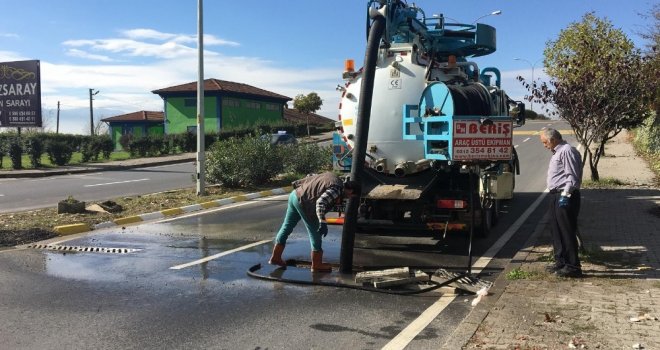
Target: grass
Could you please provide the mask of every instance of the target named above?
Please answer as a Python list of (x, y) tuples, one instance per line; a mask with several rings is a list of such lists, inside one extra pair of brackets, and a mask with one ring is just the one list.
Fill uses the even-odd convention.
[(609, 177), (605, 177), (597, 181), (589, 180), (585, 179), (582, 183), (582, 188), (587, 189), (606, 189), (620, 187), (629, 185), (629, 184), (621, 180), (615, 178)]
[[(112, 153), (109, 159), (105, 159), (101, 158), (96, 161), (91, 161), (87, 163), (99, 163), (111, 161), (117, 161), (129, 159), (131, 158), (129, 153), (124, 151), (118, 151)], [(79, 152), (73, 152), (71, 160), (67, 165), (78, 165), (83, 164), (82, 159), (82, 154)], [(43, 154), (41, 157), (42, 168), (54, 168), (59, 166), (52, 163), (46, 154)], [(0, 170), (13, 170), (11, 160), (6, 154), (2, 161), (2, 167), (0, 167)], [(28, 155), (23, 154), (22, 159), (22, 163), (23, 169), (33, 169)]]
[(525, 271), (519, 267), (512, 270), (507, 273), (506, 278), (509, 280), (519, 280), (536, 278), (539, 274), (536, 272)]

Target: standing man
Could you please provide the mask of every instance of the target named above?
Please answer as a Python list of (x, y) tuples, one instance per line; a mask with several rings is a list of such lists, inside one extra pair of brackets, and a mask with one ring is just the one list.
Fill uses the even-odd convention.
[(550, 128), (541, 131), (540, 138), (543, 145), (553, 153), (550, 162), (547, 175), (547, 186), (550, 191), (550, 202), (551, 226), (555, 263), (545, 269), (562, 277), (582, 277), (581, 266), (578, 255), (577, 226), (577, 220), (580, 208), (580, 188), (582, 176), (582, 165), (580, 153), (565, 141), (557, 130)]
[(334, 204), (340, 202), (343, 196), (350, 196), (359, 191), (359, 185), (354, 181), (343, 182), (333, 172), (327, 172), (320, 174), (306, 177), (293, 183), (294, 189), (289, 196), (287, 210), (284, 221), (275, 239), (275, 243), (269, 263), (275, 265), (286, 266), (286, 262), (281, 258), (287, 240), (297, 223), (302, 220), (308, 232), (311, 245), (312, 272), (331, 272), (331, 265), (322, 263), (323, 252), (321, 236), (325, 237), (328, 232), (325, 214), (333, 208)]

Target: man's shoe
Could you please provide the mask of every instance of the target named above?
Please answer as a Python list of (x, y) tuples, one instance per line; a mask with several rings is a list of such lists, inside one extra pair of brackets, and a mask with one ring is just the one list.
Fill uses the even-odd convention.
[(557, 262), (556, 262), (553, 264), (545, 266), (545, 270), (550, 273), (554, 273), (563, 268), (565, 265), (561, 263)]
[(573, 268), (566, 266), (565, 266), (555, 272), (556, 275), (560, 277), (571, 278), (576, 278), (583, 277), (583, 275), (581, 269), (577, 268)]

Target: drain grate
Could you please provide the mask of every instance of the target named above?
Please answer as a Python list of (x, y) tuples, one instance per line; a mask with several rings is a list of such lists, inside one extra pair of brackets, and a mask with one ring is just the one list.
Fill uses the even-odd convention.
[(39, 244), (27, 246), (29, 248), (36, 249), (40, 249), (65, 252), (90, 252), (95, 253), (118, 254), (126, 254), (141, 251), (141, 249), (125, 248), (99, 247), (72, 246), (61, 245)]

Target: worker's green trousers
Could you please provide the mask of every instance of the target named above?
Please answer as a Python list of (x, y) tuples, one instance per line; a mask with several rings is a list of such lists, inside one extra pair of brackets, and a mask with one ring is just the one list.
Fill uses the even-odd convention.
[(293, 190), (289, 196), (287, 210), (283, 223), (275, 239), (275, 242), (280, 244), (285, 245), (288, 238), (297, 224), (302, 219), (309, 235), (311, 247), (313, 251), (322, 251), (322, 241), (321, 236), (318, 232), (319, 223), (316, 219), (311, 222), (306, 218), (297, 197), (295, 190)]

